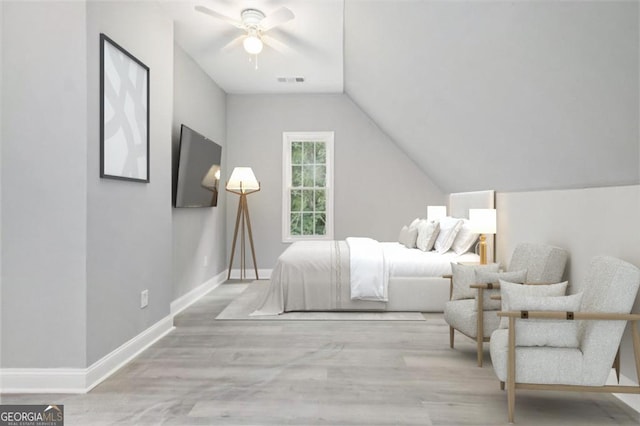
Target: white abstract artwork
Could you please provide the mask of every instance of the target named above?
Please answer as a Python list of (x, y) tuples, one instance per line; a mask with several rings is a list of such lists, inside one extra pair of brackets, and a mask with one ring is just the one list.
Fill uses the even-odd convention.
[(149, 68), (104, 34), (100, 34), (101, 52), (101, 177), (145, 182), (149, 182)]

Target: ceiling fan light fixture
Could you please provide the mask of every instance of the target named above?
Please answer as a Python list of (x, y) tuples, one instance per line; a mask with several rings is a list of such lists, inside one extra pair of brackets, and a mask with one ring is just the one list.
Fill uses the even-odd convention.
[(246, 52), (251, 55), (256, 55), (260, 53), (263, 49), (263, 43), (261, 39), (257, 35), (253, 34), (249, 34), (243, 41), (243, 46)]

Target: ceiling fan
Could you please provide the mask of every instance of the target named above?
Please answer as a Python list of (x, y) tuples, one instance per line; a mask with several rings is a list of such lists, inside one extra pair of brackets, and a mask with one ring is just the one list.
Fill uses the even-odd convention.
[(255, 56), (256, 70), (257, 68), (257, 55), (262, 51), (264, 44), (277, 49), (284, 44), (264, 34), (266, 32), (275, 27), (294, 19), (295, 15), (291, 10), (283, 6), (267, 16), (260, 10), (252, 8), (245, 9), (241, 12), (239, 20), (230, 17), (203, 6), (197, 5), (195, 10), (228, 23), (246, 32), (232, 41), (225, 47), (234, 45), (241, 40), (245, 51), (249, 54)]

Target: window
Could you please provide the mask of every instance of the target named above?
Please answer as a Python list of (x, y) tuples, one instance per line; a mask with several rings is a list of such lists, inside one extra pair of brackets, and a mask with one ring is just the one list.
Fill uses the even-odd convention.
[(283, 242), (289, 242), (298, 240), (327, 239), (333, 239), (333, 150), (334, 132), (283, 132)]

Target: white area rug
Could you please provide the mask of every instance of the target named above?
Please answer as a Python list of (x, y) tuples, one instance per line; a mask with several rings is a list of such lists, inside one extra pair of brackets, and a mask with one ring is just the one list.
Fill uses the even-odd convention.
[(249, 316), (256, 308), (258, 304), (262, 301), (263, 295), (269, 285), (269, 281), (265, 280), (255, 281), (250, 284), (227, 284), (236, 288), (243, 292), (225, 308), (216, 318), (218, 320), (337, 320), (376, 321), (425, 321), (425, 317), (420, 312), (292, 312), (271, 316)]

